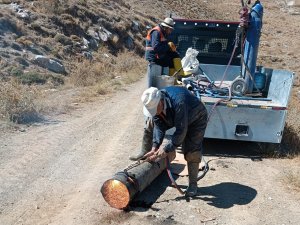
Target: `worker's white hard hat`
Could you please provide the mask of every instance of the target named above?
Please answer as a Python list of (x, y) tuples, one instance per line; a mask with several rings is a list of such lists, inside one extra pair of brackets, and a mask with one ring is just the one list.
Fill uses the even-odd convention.
[(143, 108), (143, 112), (145, 116), (149, 117), (153, 117), (156, 115), (157, 111), (157, 107), (161, 98), (161, 91), (154, 87), (150, 87), (143, 92), (141, 99), (144, 106)]
[(165, 18), (165, 19), (161, 24), (162, 26), (167, 27), (173, 29), (174, 29), (174, 22), (172, 18)]

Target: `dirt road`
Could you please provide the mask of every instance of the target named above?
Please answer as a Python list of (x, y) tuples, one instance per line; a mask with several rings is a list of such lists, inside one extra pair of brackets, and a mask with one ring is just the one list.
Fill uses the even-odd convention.
[[(210, 141), (206, 143), (206, 160), (212, 160), (209, 164), (212, 170), (199, 183), (199, 196), (195, 199), (188, 201), (181, 197), (177, 191), (169, 186), (169, 182), (166, 175), (162, 174), (145, 192), (130, 212), (123, 212), (110, 208), (103, 199), (99, 191), (101, 185), (106, 179), (129, 164), (128, 155), (139, 147), (143, 124), (143, 119), (140, 101), (140, 96), (144, 88), (145, 80), (141, 80), (120, 93), (101, 101), (81, 106), (71, 114), (49, 119), (45, 124), (38, 124), (20, 131), (0, 136), (0, 224), (6, 225), (17, 224), (169, 224), (299, 224), (300, 218), (300, 195), (287, 188), (282, 181), (291, 161), (287, 160), (262, 159), (258, 154), (247, 153), (249, 149), (249, 144), (243, 143)], [(187, 177), (180, 177), (177, 181), (183, 188), (187, 183)], [(155, 201), (150, 209), (144, 206)]]

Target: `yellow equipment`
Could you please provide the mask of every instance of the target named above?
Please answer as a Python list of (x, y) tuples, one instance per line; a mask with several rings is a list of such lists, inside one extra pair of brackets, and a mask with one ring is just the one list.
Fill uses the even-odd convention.
[(169, 75), (172, 76), (178, 71), (180, 71), (176, 74), (179, 76), (185, 76), (185, 74), (183, 70), (182, 69), (181, 59), (179, 58), (174, 58), (173, 61), (174, 68), (169, 68)]

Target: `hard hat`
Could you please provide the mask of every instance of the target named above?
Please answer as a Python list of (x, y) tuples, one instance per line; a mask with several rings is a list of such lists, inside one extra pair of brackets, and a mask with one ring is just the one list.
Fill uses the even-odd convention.
[(143, 112), (145, 116), (149, 117), (153, 117), (156, 115), (157, 111), (157, 107), (161, 99), (161, 91), (154, 87), (150, 87), (144, 91), (141, 97), (142, 102), (144, 106), (143, 108)]
[(174, 22), (172, 18), (165, 18), (165, 19), (161, 24), (162, 26), (167, 27), (171, 29), (174, 29)]

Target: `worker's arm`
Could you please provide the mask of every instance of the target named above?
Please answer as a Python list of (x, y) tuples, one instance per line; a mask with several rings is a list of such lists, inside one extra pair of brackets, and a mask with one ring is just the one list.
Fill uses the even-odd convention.
[(186, 104), (182, 101), (181, 101), (176, 105), (175, 112), (175, 116), (174, 121), (176, 130), (172, 136), (172, 137), (168, 144), (164, 147), (164, 151), (167, 152), (171, 152), (175, 150), (176, 148), (182, 144), (186, 135), (188, 127), (188, 115), (187, 104)]
[(168, 52), (170, 50), (170, 46), (169, 46), (167, 41), (165, 41), (161, 42), (160, 39), (160, 35), (158, 31), (153, 31), (151, 34), (151, 44), (155, 52), (160, 53), (158, 54), (163, 54)]

